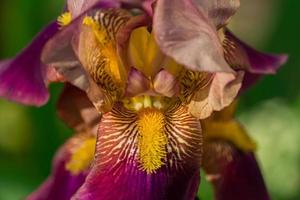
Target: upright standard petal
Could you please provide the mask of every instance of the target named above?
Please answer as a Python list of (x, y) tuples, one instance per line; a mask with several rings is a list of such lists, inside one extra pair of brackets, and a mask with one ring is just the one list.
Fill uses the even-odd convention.
[(200, 7), (205, 11), (206, 11), (209, 18), (214, 23), (217, 28), (219, 28), (227, 24), (227, 23), (231, 16), (233, 16), (237, 10), (240, 6), (240, 0), (195, 0)]
[(240, 69), (247, 70), (252, 73), (263, 74), (274, 74), (282, 65), (286, 63), (287, 59), (287, 55), (281, 54), (283, 55), (268, 54), (257, 51), (248, 45), (243, 42), (234, 35), (227, 29), (225, 29), (224, 36), (223, 44), (224, 50), (224, 55), (227, 62), (235, 69)]
[(199, 182), (199, 173), (200, 161), (202, 152), (201, 148), (202, 140), (200, 124), (198, 120), (190, 115), (185, 107), (174, 106), (163, 114), (159, 111), (150, 109), (142, 111), (138, 113), (125, 109), (120, 105), (116, 105), (112, 111), (104, 115), (100, 124), (97, 144), (95, 161), (85, 183), (72, 199), (89, 200), (154, 200), (159, 200), (163, 199), (170, 200), (176, 199), (187, 200), (194, 200)]
[(99, 7), (107, 7), (105, 8), (112, 7), (119, 7), (120, 5), (120, 0), (67, 0), (67, 2), (68, 10), (69, 10), (71, 14), (73, 19), (76, 18), (90, 9), (98, 5), (99, 3)]
[(215, 28), (209, 20), (204, 10), (199, 7), (198, 10), (193, 0), (188, 0), (184, 1), (180, 0), (172, 0), (172, 4), (167, 0), (159, 0), (156, 5), (156, 9), (154, 13), (153, 26), (154, 31), (157, 42), (163, 52), (172, 58), (177, 62), (183, 65), (187, 68), (194, 71), (221, 72), (232, 72), (232, 70), (226, 62), (223, 55), (222, 45)]
[(46, 66), (42, 64), (40, 58), (42, 50), (45, 44), (58, 30), (58, 25), (55, 21), (49, 25), (40, 33), (37, 36), (29, 46), (24, 49), (21, 53), (14, 58), (6, 61), (0, 62), (0, 96), (4, 97), (13, 101), (19, 102), (24, 104), (40, 106), (46, 103), (49, 96), (47, 88), (45, 84)]

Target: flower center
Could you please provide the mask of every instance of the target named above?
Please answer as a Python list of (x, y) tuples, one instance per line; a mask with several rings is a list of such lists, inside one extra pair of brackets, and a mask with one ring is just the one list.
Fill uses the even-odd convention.
[(162, 112), (154, 108), (148, 108), (141, 110), (138, 114), (139, 119), (137, 123), (139, 132), (138, 142), (139, 156), (138, 156), (140, 164), (140, 168), (145, 171), (149, 174), (154, 172), (162, 166), (165, 162), (167, 153), (166, 149), (167, 141), (167, 137), (164, 130), (165, 122), (165, 117)]
[(145, 95), (143, 96), (139, 96), (131, 98), (127, 98), (123, 100), (123, 103), (126, 108), (130, 110), (137, 111), (139, 111), (146, 108), (154, 108), (158, 110), (160, 110), (166, 108), (167, 104), (163, 97), (159, 96), (149, 96)]

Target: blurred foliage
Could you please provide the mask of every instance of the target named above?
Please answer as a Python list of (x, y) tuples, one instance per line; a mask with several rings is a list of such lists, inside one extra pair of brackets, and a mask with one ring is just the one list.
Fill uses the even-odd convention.
[[(289, 63), (281, 69), (277, 75), (266, 77), (242, 96), (238, 114), (239, 118), (259, 144), (258, 156), (266, 178), (267, 184), (274, 200), (295, 200), (300, 199), (300, 147), (298, 143), (300, 139), (300, 89), (299, 85), (300, 63), (300, 51), (299, 30), (300, 24), (299, 17), (300, 1), (290, 0), (257, 0), (247, 1), (241, 0), (242, 7), (238, 14), (233, 20), (232, 27), (238, 35), (262, 50), (272, 52), (284, 52), (290, 55)], [(8, 200), (21, 199), (36, 188), (45, 178), (49, 174), (51, 159), (57, 148), (72, 133), (57, 117), (55, 109), (55, 103), (60, 92), (62, 85), (52, 85), (51, 90), (51, 98), (49, 103), (41, 108), (29, 108), (2, 100), (0, 102), (0, 200)], [(12, 57), (26, 45), (40, 29), (60, 14), (64, 5), (62, 0), (43, 1), (37, 0), (0, 0), (0, 58)], [(202, 179), (200, 192), (201, 199), (211, 199), (211, 187)]]

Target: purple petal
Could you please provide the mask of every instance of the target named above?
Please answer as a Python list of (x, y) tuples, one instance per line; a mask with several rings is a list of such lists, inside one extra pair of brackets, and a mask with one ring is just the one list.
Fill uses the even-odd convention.
[(191, 0), (181, 1), (183, 0), (172, 0), (171, 4), (169, 0), (161, 0), (157, 2), (156, 9), (154, 15), (153, 29), (159, 46), (164, 53), (172, 58), (177, 62), (183, 65), (188, 69), (196, 71), (219, 72), (232, 72), (232, 70), (226, 62), (223, 56), (223, 49), (215, 28), (209, 20), (204, 10), (195, 6), (195, 2)]
[(241, 89), (239, 93), (239, 94), (243, 94), (246, 91), (251, 87), (257, 83), (262, 77), (264, 75), (260, 74), (255, 74), (247, 72), (246, 71), (244, 78)]
[(270, 200), (270, 198), (261, 173), (258, 165), (252, 152), (244, 152), (239, 150), (231, 144), (218, 138), (212, 139), (207, 139), (204, 147), (203, 166), (204, 170), (206, 171), (208, 180), (213, 183), (216, 199), (217, 200)]
[[(27, 198), (27, 200), (69, 200), (72, 196), (84, 182), (85, 179), (88, 172), (84, 172), (77, 175), (73, 175), (68, 171), (66, 170), (65, 166), (70, 157), (70, 151), (67, 147), (68, 142), (58, 151), (54, 159), (53, 164), (52, 174), (48, 178), (40, 187)], [(74, 138), (68, 141), (71, 143)]]
[(226, 28), (225, 33), (225, 39), (223, 44), (225, 51), (225, 57), (227, 61), (232, 67), (237, 68), (247, 69), (250, 73), (269, 74), (274, 74), (282, 65), (286, 63), (288, 56), (283, 54), (279, 55), (262, 53), (257, 51), (243, 42), (234, 35), (228, 30)]
[(231, 163), (224, 169), (223, 176), (222, 180), (218, 183), (217, 188), (217, 200), (242, 200), (240, 199), (247, 200), (270, 200), (270, 198), (257, 162), (253, 153), (248, 153), (236, 152)]
[(168, 146), (169, 151), (164, 165), (157, 169), (152, 173), (148, 173), (142, 169), (139, 160), (139, 149), (136, 144), (140, 133), (137, 129), (136, 122), (138, 117), (136, 113), (126, 109), (120, 105), (116, 105), (112, 111), (103, 115), (99, 128), (95, 160), (92, 168), (84, 184), (72, 199), (89, 200), (113, 200), (117, 199), (132, 200), (159, 200), (163, 199), (170, 200), (176, 199), (185, 200), (194, 200), (199, 184), (199, 171), (202, 152), (201, 148), (202, 140), (200, 124), (198, 120), (190, 115), (185, 107), (175, 108), (165, 112), (166, 118), (166, 133), (170, 139)]
[(13, 101), (19, 102), (24, 104), (41, 106), (47, 102), (49, 96), (47, 88), (45, 82), (46, 66), (42, 64), (40, 58), (42, 49), (47, 41), (58, 31), (58, 26), (56, 22), (54, 22), (49, 25), (40, 33), (37, 36), (29, 46), (25, 48), (22, 52), (13, 59), (0, 62), (0, 96), (4, 97)]

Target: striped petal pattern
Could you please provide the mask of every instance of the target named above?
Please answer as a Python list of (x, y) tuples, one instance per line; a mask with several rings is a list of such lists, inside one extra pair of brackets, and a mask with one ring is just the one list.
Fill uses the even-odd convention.
[(167, 143), (165, 147), (166, 155), (163, 165), (153, 173), (148, 173), (142, 169), (139, 161), (140, 151), (138, 144), (141, 135), (137, 123), (139, 119), (138, 114), (126, 109), (120, 105), (116, 105), (112, 111), (104, 115), (100, 124), (94, 165), (85, 183), (74, 198), (75, 199), (85, 200), (89, 199), (98, 200), (102, 199), (109, 200), (117, 199), (128, 200), (126, 199), (136, 200), (184, 199), (191, 200), (195, 198), (199, 180), (199, 170), (202, 151), (202, 140), (201, 129), (199, 121), (188, 113), (186, 107), (175, 106), (164, 113), (165, 119), (164, 131), (167, 137)]

